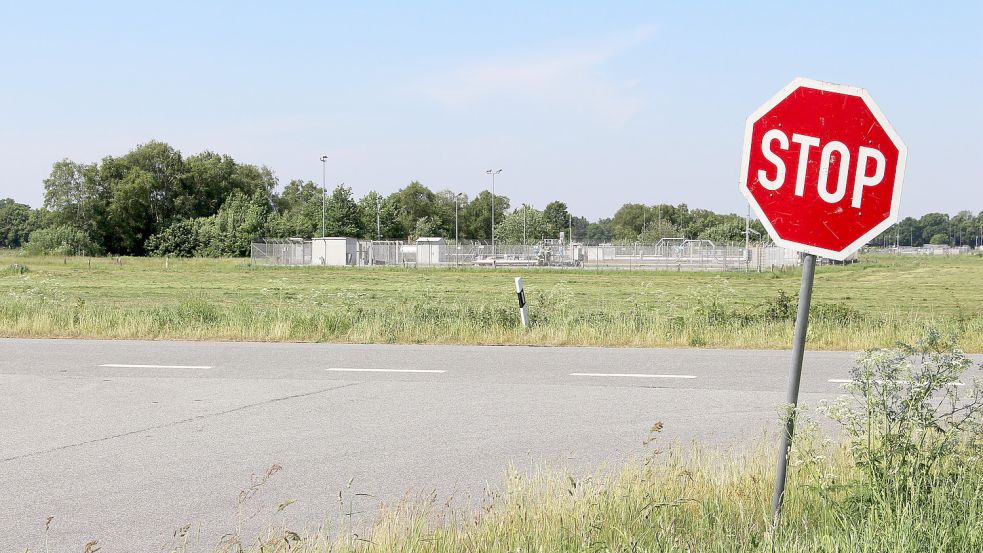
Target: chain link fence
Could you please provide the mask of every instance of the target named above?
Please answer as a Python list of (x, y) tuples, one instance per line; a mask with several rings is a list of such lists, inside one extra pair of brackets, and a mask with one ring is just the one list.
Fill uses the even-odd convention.
[[(769, 244), (735, 245), (718, 245), (706, 240), (664, 239), (654, 244), (594, 244), (572, 243), (559, 240), (543, 240), (533, 244), (509, 244), (472, 241), (457, 243), (440, 238), (426, 238), (415, 242), (391, 241), (358, 241), (356, 254), (347, 258), (345, 264), (359, 266), (436, 267), (539, 267), (629, 270), (720, 271), (766, 271), (778, 268), (799, 266), (801, 259), (797, 252)], [(311, 241), (299, 239), (268, 239), (252, 242), (251, 255), (253, 263), (275, 265), (312, 265)]]
[(289, 239), (265, 239), (252, 242), (250, 249), (252, 262), (258, 264), (297, 266), (311, 265), (312, 260), (312, 241), (296, 238)]

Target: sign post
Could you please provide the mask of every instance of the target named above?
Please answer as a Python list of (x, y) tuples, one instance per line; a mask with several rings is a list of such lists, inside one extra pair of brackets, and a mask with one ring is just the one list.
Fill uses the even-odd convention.
[(802, 261), (803, 265), (803, 271), (796, 318), (786, 403), (791, 407), (785, 421), (785, 428), (781, 437), (772, 506), (773, 516), (777, 519), (783, 503), (788, 456), (794, 431), (795, 417), (808, 325), (808, 317), (813, 287), (816, 256), (812, 254), (805, 254)]
[(817, 255), (842, 262), (897, 221), (907, 152), (907, 148), (865, 89), (798, 77), (747, 118), (740, 178), (740, 190), (776, 244), (803, 253), (803, 268), (786, 401), (790, 408), (782, 434), (772, 506), (776, 521), (781, 512), (784, 496), (788, 458), (792, 441)]

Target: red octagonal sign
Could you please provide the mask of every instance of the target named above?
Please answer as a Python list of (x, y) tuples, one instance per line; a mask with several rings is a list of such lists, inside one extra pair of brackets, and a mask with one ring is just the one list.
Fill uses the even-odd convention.
[(741, 190), (777, 245), (837, 260), (844, 259), (896, 222), (898, 215), (907, 148), (867, 92), (860, 88), (799, 78), (794, 80), (747, 119), (740, 182)]

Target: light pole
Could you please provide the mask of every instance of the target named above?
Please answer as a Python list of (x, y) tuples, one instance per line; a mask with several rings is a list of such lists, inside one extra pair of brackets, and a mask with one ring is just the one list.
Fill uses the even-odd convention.
[(329, 156), (323, 155), (319, 158), (322, 163), (322, 214), (321, 237), (325, 237), (326, 205), (326, 162)]
[(382, 239), (381, 231), (380, 214), (381, 209), (380, 204), (381, 201), (379, 196), (377, 195), (376, 199), (377, 207), (377, 235), (376, 237), (377, 241), (381, 241)]
[(490, 175), (492, 179), (491, 202), (491, 229), (492, 251), (492, 258), (495, 259), (496, 255), (495, 228), (495, 176), (501, 173), (503, 169), (494, 170), (490, 169), (485, 172)]
[(459, 235), (459, 209), (461, 193), (456, 193), (455, 196), (455, 241), (458, 248), (460, 250)]
[(524, 203), (523, 216), (523, 246), (527, 245), (526, 244), (526, 230), (527, 226), (526, 221), (527, 217), (528, 205)]
[(457, 265), (459, 265), (460, 259), (460, 253), (461, 247), (459, 239), (459, 212), (460, 200), (462, 193), (455, 193), (455, 243), (456, 249), (455, 260)]

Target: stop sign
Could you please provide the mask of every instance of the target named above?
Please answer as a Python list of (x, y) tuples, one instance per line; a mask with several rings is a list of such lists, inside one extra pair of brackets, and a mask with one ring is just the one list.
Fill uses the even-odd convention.
[(751, 115), (746, 123), (740, 182), (741, 190), (776, 244), (803, 252), (839, 260), (844, 259), (897, 221), (907, 148), (865, 89), (799, 78), (794, 80)]

